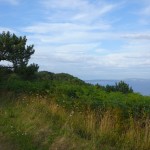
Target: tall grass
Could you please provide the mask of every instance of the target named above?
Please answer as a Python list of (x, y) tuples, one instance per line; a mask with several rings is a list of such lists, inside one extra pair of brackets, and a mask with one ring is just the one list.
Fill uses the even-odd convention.
[[(133, 116), (132, 112), (127, 119), (124, 117), (121, 110), (117, 108), (112, 108), (104, 110), (94, 110), (89, 107), (84, 111), (80, 111), (67, 109), (62, 105), (60, 105), (54, 97), (46, 97), (38, 94), (36, 95), (21, 95), (12, 97), (13, 93), (9, 93), (5, 94), (1, 94), (3, 100), (2, 100), (0, 104), (0, 132), (2, 140), (9, 140), (13, 144), (19, 149), (23, 150), (28, 149), (41, 149), (45, 150), (52, 149), (69, 150), (73, 149), (78, 150), (83, 149), (88, 150), (100, 150), (98, 149), (107, 150), (150, 150), (150, 119), (148, 115), (143, 113), (142, 117), (138, 118)], [(5, 98), (5, 103), (2, 102)]]

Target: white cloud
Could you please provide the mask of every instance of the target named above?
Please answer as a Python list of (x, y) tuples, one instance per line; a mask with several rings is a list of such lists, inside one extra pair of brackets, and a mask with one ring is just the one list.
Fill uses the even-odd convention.
[(126, 34), (122, 35), (122, 38), (130, 39), (134, 39), (139, 40), (137, 39), (142, 40), (150, 40), (150, 33), (128, 33), (130, 34)]
[(88, 4), (86, 0), (72, 0), (74, 1), (66, 0), (42, 0), (41, 2), (45, 7), (50, 8), (57, 8), (58, 10), (58, 8), (62, 9), (66, 8), (67, 9), (71, 9), (71, 11), (74, 7), (74, 9), (84, 7), (82, 6), (87, 6)]
[[(141, 75), (144, 77), (148, 77), (148, 69), (150, 66), (150, 46), (149, 41), (145, 40), (138, 41), (136, 40), (129, 39), (125, 44), (121, 46), (122, 47), (115, 52), (110, 51), (112, 50), (103, 49), (101, 48), (102, 44), (92, 43), (88, 43), (86, 44), (82, 43), (78, 44), (76, 43), (72, 44), (52, 45), (50, 44), (46, 45), (36, 46), (36, 51), (35, 56), (38, 64), (40, 61), (40, 65), (44, 69), (51, 71), (58, 72), (67, 72), (84, 78), (84, 79), (89, 76), (94, 76), (92, 77), (98, 78), (98, 74), (100, 79), (101, 78), (117, 78), (126, 77), (130, 74), (130, 77), (136, 77)], [(141, 72), (139, 72), (143, 70), (145, 71), (145, 75)], [(107, 75), (105, 74), (110, 73)], [(98, 51), (98, 53), (95, 52)]]
[[(41, 54), (45, 54), (49, 60), (54, 59), (55, 59), (55, 62), (72, 63), (70, 62), (77, 64), (81, 64), (82, 67), (87, 66), (89, 67), (89, 69), (94, 66), (96, 67), (119, 68), (135, 68), (144, 67), (150, 66), (150, 59), (149, 61), (150, 55), (150, 44), (147, 42), (137, 43), (139, 42), (131, 41), (133, 42), (128, 42), (127, 45), (122, 46), (122, 48), (116, 52), (114, 53), (108, 53), (106, 54), (102, 53), (108, 51), (109, 50), (102, 49), (98, 52), (100, 53), (95, 53), (95, 50), (99, 48), (102, 45), (96, 45), (95, 43), (91, 44), (76, 44), (68, 45), (52, 46), (48, 46), (44, 48), (42, 47), (38, 47), (39, 51), (39, 56), (41, 52)], [(90, 50), (91, 54), (89, 52)], [(93, 49), (93, 54), (92, 52)]]
[(51, 33), (67, 32), (74, 31), (79, 31), (77, 32), (84, 31), (101, 30), (107, 30), (111, 27), (110, 26), (109, 24), (99, 23), (92, 26), (90, 25), (75, 23), (38, 23), (38, 24), (30, 26), (23, 28), (24, 31), (34, 33), (46, 33), (44, 34)]
[[(86, 74), (90, 76), (94, 76), (93, 73), (97, 76), (101, 74), (105, 77), (111, 78), (110, 75), (114, 75), (116, 78), (122, 75), (130, 75), (128, 76), (137, 75), (133, 72), (140, 72), (137, 70), (141, 68), (147, 72), (147, 67), (150, 67), (150, 46), (149, 42), (150, 38), (150, 32), (146, 31), (144, 32), (140, 31), (134, 32), (128, 31), (124, 32), (116, 28), (121, 26), (113, 22), (111, 17), (105, 18), (105, 15), (110, 14), (114, 10), (119, 9), (119, 4), (112, 3), (108, 3), (100, 1), (95, 2), (87, 0), (44, 0), (40, 2), (43, 4), (45, 13), (44, 22), (40, 21), (29, 26), (22, 28), (28, 35), (27, 37), (35, 44), (36, 53), (33, 59), (41, 66), (47, 70), (57, 72), (66, 72), (82, 76)], [(109, 45), (108, 41), (112, 42), (112, 49)], [(116, 48), (117, 49), (113, 48), (113, 44), (117, 45)], [(120, 21), (122, 28), (124, 25)], [(120, 74), (116, 77), (115, 73)], [(146, 75), (149, 73), (145, 73), (145, 77)]]
[(29, 36), (27, 36), (31, 39), (35, 41), (35, 44), (56, 44), (54, 45), (61, 44), (77, 44), (82, 43), (84, 44), (89, 43), (93, 43), (93, 42), (97, 43), (101, 43), (101, 40), (107, 40), (105, 39), (110, 40), (108, 39), (114, 40), (119, 38), (118, 34), (114, 35), (113, 33), (101, 32), (96, 33), (90, 32), (79, 32), (71, 31), (73, 32), (68, 33), (70, 32), (55, 34), (50, 35), (50, 34), (47, 35), (43, 34), (45, 35), (39, 34), (34, 34)]
[(122, 50), (120, 50), (116, 53), (108, 55), (108, 60), (111, 60), (114, 64), (114, 66), (130, 68), (137, 68), (137, 69), (141, 67), (146, 68), (146, 67), (150, 67), (150, 46), (149, 41), (146, 40), (144, 41), (131, 40), (126, 43), (127, 44), (122, 46)]
[[(96, 20), (101, 20), (100, 16), (101, 17), (111, 11), (115, 9), (118, 5), (119, 4), (109, 4), (103, 1), (98, 1), (95, 3), (91, 1), (87, 0), (72, 0), (74, 1), (68, 0), (43, 0), (41, 2), (46, 9), (47, 7), (47, 12), (49, 12), (50, 14), (48, 15), (50, 15), (49, 19), (54, 20), (54, 19), (58, 21), (59, 21), (63, 18), (68, 18), (68, 22), (69, 21), (87, 22), (90, 23)], [(53, 10), (54, 15), (52, 18), (51, 14), (51, 9)], [(68, 13), (63, 13), (66, 11)]]
[(141, 12), (141, 14), (146, 16), (150, 16), (150, 3), (148, 7), (147, 5)]
[(19, 0), (0, 0), (0, 2), (4, 3), (8, 3), (12, 5), (15, 5), (19, 4)]
[(9, 32), (13, 33), (17, 33), (14, 29), (5, 27), (1, 27), (0, 25), (0, 33), (9, 31)]
[(137, 0), (139, 1), (134, 1), (140, 5), (140, 6), (137, 10), (136, 14), (138, 14), (140, 18), (139, 19), (139, 23), (143, 25), (149, 25), (150, 21), (149, 22), (150, 18), (150, 1), (148, 0)]
[(93, 6), (89, 6), (89, 8), (81, 11), (75, 14), (72, 18), (73, 21), (77, 21), (82, 22), (92, 23), (93, 21), (97, 21), (97, 23), (99, 19), (100, 21), (102, 20), (102, 16), (113, 10), (116, 6), (117, 5), (108, 4), (104, 4), (106, 5)]
[(141, 0), (137, 2), (142, 6), (142, 10), (141, 8), (140, 14), (144, 16), (150, 16), (150, 1), (148, 0), (143, 0), (141, 1)]
[[(33, 1), (36, 7), (31, 9), (32, 13), (23, 13), (19, 10), (24, 10), (28, 7), (30, 9), (30, 5), (26, 6), (26, 1), (17, 12), (18, 18), (23, 16), (23, 21), (18, 23), (17, 30), (10, 16), (10, 22), (4, 20), (0, 28), (0, 32), (5, 31), (9, 31), (13, 33), (20, 30), (19, 34), (27, 36), (28, 42), (35, 45), (35, 53), (32, 58), (32, 61), (39, 64), (41, 69), (45, 68), (47, 71), (62, 72), (66, 72), (78, 75), (93, 77), (101, 74), (105, 77), (111, 78), (111, 76), (116, 74), (129, 76), (138, 73), (142, 70), (145, 70), (143, 74), (148, 74), (147, 68), (150, 68), (150, 46), (149, 42), (150, 38), (150, 34), (149, 27), (143, 26), (137, 23), (141, 18), (145, 24), (149, 25), (150, 7), (150, 0), (122, 0), (121, 2), (117, 0), (43, 0)], [(1, 4), (5, 3), (13, 5), (17, 5), (20, 0), (0, 0)], [(30, 17), (31, 23), (25, 22), (27, 17)], [(11, 30), (10, 26), (2, 27), (8, 23), (12, 26), (14, 26)], [(14, 11), (11, 15), (15, 17)], [(138, 13), (134, 13), (136, 9)], [(1, 14), (3, 20), (4, 15)], [(10, 15), (10, 11), (9, 13), (6, 16)]]

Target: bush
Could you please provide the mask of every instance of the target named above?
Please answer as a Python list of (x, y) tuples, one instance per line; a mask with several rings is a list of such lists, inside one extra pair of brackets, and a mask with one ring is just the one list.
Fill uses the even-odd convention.
[(8, 82), (10, 82), (16, 80), (20, 80), (20, 79), (19, 75), (18, 75), (14, 73), (12, 74), (10, 74), (8, 78)]
[(118, 91), (124, 93), (133, 93), (133, 91), (132, 87), (128, 87), (130, 86), (123, 81), (118, 82), (120, 83), (116, 83), (115, 87), (116, 91)]
[(108, 92), (121, 92), (125, 94), (129, 93), (133, 93), (133, 91), (132, 87), (128, 87), (130, 86), (123, 81), (119, 81), (121, 82), (115, 84), (115, 86), (107, 85), (106, 84), (105, 90)]
[(49, 80), (54, 80), (54, 78), (55, 74), (47, 71), (41, 71), (36, 74), (38, 80), (46, 81)]
[(0, 81), (8, 78), (8, 77), (12, 72), (11, 68), (8, 67), (0, 66)]
[(23, 79), (27, 80), (31, 80), (35, 78), (36, 76), (36, 72), (38, 71), (39, 67), (38, 65), (33, 63), (34, 64), (28, 65), (30, 66), (25, 66), (21, 67), (16, 70), (16, 73), (20, 75)]

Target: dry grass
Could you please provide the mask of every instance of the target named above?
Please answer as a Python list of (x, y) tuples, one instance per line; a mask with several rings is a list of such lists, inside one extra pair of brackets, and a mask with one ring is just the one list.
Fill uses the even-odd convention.
[[(7, 125), (1, 126), (4, 133), (8, 135), (12, 138), (12, 141), (15, 141), (20, 149), (24, 149), (29, 147), (23, 147), (22, 145), (27, 145), (31, 144), (29, 149), (39, 149), (66, 150), (64, 149), (73, 150), (78, 150), (83, 149), (88, 150), (100, 150), (98, 149), (107, 150), (133, 150), (150, 150), (150, 119), (144, 116), (142, 119), (134, 119), (131, 115), (130, 119), (122, 120), (119, 110), (111, 109), (104, 112), (98, 113), (93, 111), (89, 109), (84, 112), (78, 112), (65, 110), (62, 106), (58, 105), (53, 98), (48, 98), (37, 95), (35, 96), (22, 96), (16, 101), (11, 108), (7, 106), (1, 111), (1, 121), (4, 120), (10, 124), (15, 130), (14, 135), (9, 135), (12, 128)], [(18, 131), (22, 135), (18, 137), (16, 134)], [(27, 140), (29, 136), (30, 141)], [(7, 115), (10, 113), (11, 111), (11, 115)], [(20, 139), (18, 143), (18, 138)], [(32, 147), (31, 145), (36, 145)]]

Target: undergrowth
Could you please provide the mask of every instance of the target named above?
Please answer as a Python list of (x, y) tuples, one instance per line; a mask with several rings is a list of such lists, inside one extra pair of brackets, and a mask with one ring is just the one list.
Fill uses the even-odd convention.
[(70, 149), (100, 150), (98, 149), (107, 150), (133, 150), (150, 150), (150, 119), (148, 114), (143, 111), (143, 114), (138, 117), (129, 112), (128, 118), (122, 115), (123, 111), (119, 108), (120, 107), (95, 110), (88, 106), (83, 112), (78, 109), (68, 109), (62, 105), (58, 103), (56, 98), (52, 96), (44, 96), (39, 94), (33, 95), (22, 94), (14, 96), (13, 92), (1, 93), (2, 98), (0, 105), (0, 136), (3, 141), (11, 141), (11, 147), (16, 147), (21, 150), (36, 150), (59, 149), (61, 150)]
[(127, 93), (106, 91), (100, 86), (88, 84), (68, 74), (57, 74), (45, 72), (39, 72), (34, 80), (23, 80), (18, 75), (9, 73), (0, 78), (0, 149), (7, 150), (13, 149), (16, 150), (150, 150), (150, 97), (141, 95), (137, 93)]

